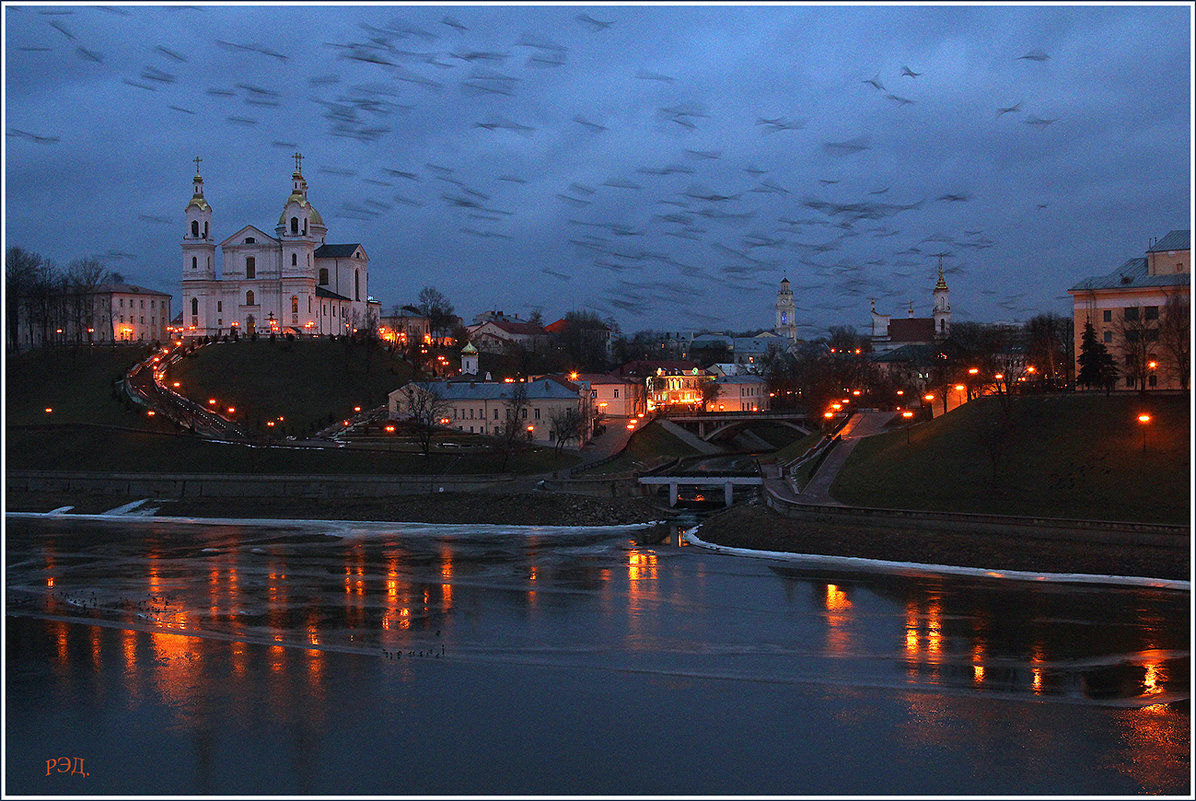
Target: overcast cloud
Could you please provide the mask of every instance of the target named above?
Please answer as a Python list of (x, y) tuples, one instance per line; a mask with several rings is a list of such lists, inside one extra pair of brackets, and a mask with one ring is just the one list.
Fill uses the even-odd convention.
[(5, 241), (65, 262), (94, 254), (135, 283), (174, 293), (178, 304), (183, 215), (198, 155), (218, 242), (248, 223), (273, 233), (299, 149), (311, 200), (327, 221), (329, 242), (361, 242), (370, 256), (370, 292), (388, 310), (435, 284), (467, 319), (488, 308), (526, 315), (539, 306), (547, 321), (579, 308), (617, 319), (625, 331), (771, 328), (777, 283), (786, 275), (795, 287), (801, 336), (814, 337), (836, 323), (866, 328), (870, 298), (882, 312), (927, 314), (941, 252), (956, 320), (1015, 321), (1048, 311), (1070, 313), (1067, 287), (1143, 254), (1150, 238), (1191, 226), (1191, 6), (521, 6), (160, 7), (6, 6), (5, 25)]

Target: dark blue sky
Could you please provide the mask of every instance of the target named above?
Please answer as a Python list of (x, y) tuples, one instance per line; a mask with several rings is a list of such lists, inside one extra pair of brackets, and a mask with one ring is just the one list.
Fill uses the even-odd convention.
[(525, 316), (538, 306), (549, 321), (577, 308), (615, 317), (626, 331), (771, 328), (776, 285), (786, 275), (796, 288), (800, 336), (814, 337), (835, 323), (867, 327), (870, 297), (880, 311), (927, 316), (941, 252), (956, 320), (1015, 321), (1046, 311), (1070, 313), (1067, 287), (1143, 254), (1149, 239), (1191, 225), (1192, 6), (629, 6), (101, 7), (5, 5), (5, 241), (60, 261), (96, 254), (133, 282), (179, 294), (180, 244), (196, 154), (200, 157), (217, 241), (251, 223), (271, 233), (290, 188), (291, 152), (302, 151), (310, 198), (327, 221), (329, 242), (362, 242), (371, 258), (370, 291), (387, 310), (435, 284), (467, 319), (490, 307)]

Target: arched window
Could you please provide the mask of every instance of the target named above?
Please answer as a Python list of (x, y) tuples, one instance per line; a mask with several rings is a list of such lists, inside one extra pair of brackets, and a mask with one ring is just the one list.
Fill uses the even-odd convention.
[(291, 310), (293, 315), (298, 314), (298, 300), (297, 296), (292, 296), (291, 301)]
[(191, 313), (193, 316), (198, 314), (198, 298), (191, 298)]
[(360, 278), (359, 271), (355, 269), (354, 277), (355, 275), (355, 300), (360, 301)]
[(318, 283), (321, 285), (327, 285), (329, 280), (329, 274), (327, 268), (320, 268), (319, 273), (319, 279)]
[(297, 266), (297, 253), (292, 253), (292, 266)]
[(246, 257), (246, 279), (254, 279), (256, 275), (255, 257)]
[(254, 305), (254, 294), (252, 290), (246, 291), (246, 296), (245, 305), (250, 306)]
[(199, 222), (194, 219), (191, 223), (191, 233), (192, 237), (199, 238)]
[(192, 259), (192, 269), (197, 269), (197, 257), (193, 256)]
[(298, 219), (297, 217), (292, 217), (290, 222), (291, 224), (291, 234), (296, 236), (299, 232)]
[(208, 222), (206, 221), (205, 220), (203, 228), (203, 232), (204, 238), (208, 238)]

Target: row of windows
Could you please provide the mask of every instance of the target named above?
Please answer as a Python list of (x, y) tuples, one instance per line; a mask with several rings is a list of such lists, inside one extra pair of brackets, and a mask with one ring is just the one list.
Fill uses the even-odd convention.
[[(151, 327), (156, 327), (156, 317), (151, 316)], [(124, 314), (119, 315), (119, 322), (124, 323), (126, 322)], [(139, 320), (140, 324), (145, 325), (145, 316), (140, 316)], [(128, 323), (135, 323), (133, 315), (129, 315)]]
[[(156, 309), (156, 299), (150, 299), (150, 309)], [(125, 299), (121, 298), (119, 301), (119, 308), (125, 308)], [(140, 308), (145, 310), (145, 299), (140, 299)], [(133, 300), (130, 299), (129, 304), (129, 308), (134, 308), (136, 304)], [(165, 300), (162, 305), (163, 309), (167, 308)]]
[[(1138, 321), (1140, 316), (1140, 308), (1141, 310), (1141, 319), (1148, 321), (1153, 321), (1159, 319), (1159, 307), (1155, 306), (1135, 307), (1125, 307), (1123, 311), (1123, 318), (1127, 321)], [(1103, 311), (1103, 322), (1109, 323), (1113, 322), (1113, 310), (1107, 309)]]
[[(474, 412), (474, 408), (468, 408), (468, 415), (466, 415), (466, 409), (453, 408), (453, 419), (485, 419), (485, 409), (484, 408), (478, 408), (476, 418)], [(538, 408), (533, 408), (533, 419), (537, 420), (541, 419), (541, 410)], [(493, 420), (500, 420), (499, 408), (493, 408)], [(528, 415), (528, 409), (524, 407), (521, 411), (521, 419), (527, 419)], [(506, 419), (511, 419), (511, 408), (506, 408)]]

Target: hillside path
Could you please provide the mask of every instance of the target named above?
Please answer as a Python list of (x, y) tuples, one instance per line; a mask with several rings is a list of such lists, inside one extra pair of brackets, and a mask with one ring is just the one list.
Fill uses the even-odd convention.
[[(840, 440), (826, 457), (816, 473), (801, 492), (794, 497), (801, 502), (836, 506), (843, 505), (833, 499), (829, 493), (830, 487), (842, 468), (851, 452), (863, 438), (884, 432), (884, 427), (894, 416), (894, 412), (859, 411), (849, 420), (840, 433)], [(792, 488), (789, 489), (785, 496), (793, 496)], [(781, 482), (788, 487), (787, 482)]]

